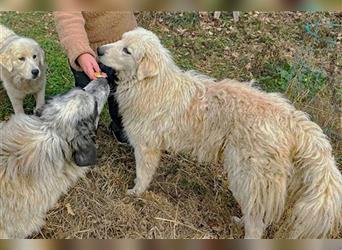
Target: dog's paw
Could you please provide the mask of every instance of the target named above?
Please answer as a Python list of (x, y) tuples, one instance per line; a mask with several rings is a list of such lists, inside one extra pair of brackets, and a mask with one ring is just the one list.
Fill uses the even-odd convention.
[(127, 195), (131, 195), (129, 196), (135, 195), (135, 191), (133, 187), (132, 189), (128, 189), (126, 193)]
[(41, 115), (43, 108), (41, 107), (37, 107), (33, 109), (33, 115), (37, 116), (41, 116)]
[(133, 189), (128, 189), (126, 193), (128, 194), (126, 195), (135, 196), (140, 196), (143, 192), (138, 191), (136, 188), (131, 188)]
[(231, 218), (234, 223), (238, 225), (243, 225), (243, 219), (236, 216), (232, 216)]

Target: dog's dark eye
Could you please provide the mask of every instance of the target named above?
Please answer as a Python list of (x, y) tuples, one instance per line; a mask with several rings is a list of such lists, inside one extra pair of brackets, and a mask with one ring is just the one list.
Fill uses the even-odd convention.
[(131, 54), (127, 47), (125, 47), (124, 49), (123, 47), (123, 52), (130, 55)]
[(34, 59), (38, 56), (35, 55), (33, 55), (33, 59)]
[(18, 59), (21, 61), (25, 61), (25, 57), (19, 57)]

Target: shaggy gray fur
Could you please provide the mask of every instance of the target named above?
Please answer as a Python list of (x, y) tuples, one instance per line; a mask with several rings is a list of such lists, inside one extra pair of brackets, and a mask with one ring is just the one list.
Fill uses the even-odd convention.
[(67, 93), (54, 97), (38, 110), (35, 115), (30, 116), (22, 114), (13, 115), (8, 122), (0, 123), (0, 238), (24, 238), (39, 230), (44, 223), (44, 218), (47, 211), (54, 206), (61, 194), (65, 193), (78, 179), (84, 175), (88, 168), (81, 168), (77, 166), (88, 166), (96, 163), (96, 149), (94, 140), (98, 119), (109, 93), (109, 87), (105, 79), (99, 79), (91, 82), (85, 89), (72, 89)]

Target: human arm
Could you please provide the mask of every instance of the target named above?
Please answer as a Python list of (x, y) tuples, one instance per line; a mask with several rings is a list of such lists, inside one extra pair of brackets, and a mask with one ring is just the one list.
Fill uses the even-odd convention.
[(86, 31), (85, 30), (85, 21), (81, 12), (79, 11), (55, 11), (54, 14), (56, 25), (57, 32), (61, 43), (65, 50), (69, 60), (71, 66), (76, 70), (80, 71), (84, 71), (87, 75), (93, 73), (92, 70), (100, 71), (98, 65), (96, 61), (96, 53), (91, 49)]

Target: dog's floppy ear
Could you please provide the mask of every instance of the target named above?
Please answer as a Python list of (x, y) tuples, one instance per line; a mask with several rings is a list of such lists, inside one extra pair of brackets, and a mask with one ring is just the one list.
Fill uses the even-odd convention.
[(45, 53), (43, 49), (41, 48), (40, 47), (39, 56), (39, 61), (40, 65), (45, 65), (44, 60), (45, 62)]
[(42, 106), (39, 107), (34, 109), (33, 114), (34, 115), (38, 117), (41, 117), (43, 112), (46, 108), (50, 106), (50, 102), (54, 99), (55, 96), (56, 98), (62, 94), (59, 95), (51, 96), (47, 96), (45, 102)]
[(76, 164), (77, 165), (81, 167), (84, 166), (88, 166), (95, 165), (97, 162), (97, 151), (95, 143), (90, 141), (87, 141), (87, 142), (81, 145), (79, 145), (79, 147), (74, 153), (74, 160)]
[(5, 54), (0, 54), (0, 64), (4, 67), (10, 72), (12, 72), (13, 68), (12, 62), (9, 56)]
[(81, 166), (89, 166), (97, 164), (97, 151), (95, 142), (94, 137), (95, 139), (95, 128), (94, 121), (89, 120), (78, 123), (77, 130), (77, 136), (72, 140), (71, 144), (73, 151), (73, 157), (76, 165)]
[(145, 56), (140, 63), (137, 73), (137, 77), (139, 81), (146, 79), (144, 78), (149, 78), (157, 75), (158, 73), (158, 67), (155, 62), (146, 56)]

